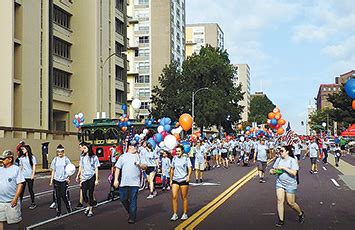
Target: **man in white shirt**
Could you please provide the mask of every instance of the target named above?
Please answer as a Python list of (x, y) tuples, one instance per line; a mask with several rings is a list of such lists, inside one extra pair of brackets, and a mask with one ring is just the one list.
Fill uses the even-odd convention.
[(311, 162), (311, 168), (310, 172), (311, 174), (316, 173), (314, 174), (318, 173), (317, 164), (317, 158), (319, 157), (320, 153), (318, 145), (315, 138), (311, 140), (311, 144), (308, 147), (307, 155), (309, 155)]

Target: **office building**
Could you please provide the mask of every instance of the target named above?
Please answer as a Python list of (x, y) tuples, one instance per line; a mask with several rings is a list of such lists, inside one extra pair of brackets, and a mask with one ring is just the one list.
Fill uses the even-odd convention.
[(235, 77), (234, 75), (233, 82), (236, 88), (240, 84), (241, 84), (242, 92), (244, 93), (244, 97), (242, 101), (240, 101), (240, 105), (244, 106), (243, 112), (241, 115), (241, 121), (248, 121), (248, 116), (250, 109), (250, 68), (248, 64), (235, 64), (234, 66), (236, 70)]

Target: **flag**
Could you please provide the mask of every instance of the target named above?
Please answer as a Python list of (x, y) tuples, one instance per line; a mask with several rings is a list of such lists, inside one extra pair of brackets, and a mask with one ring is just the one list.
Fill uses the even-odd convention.
[(285, 140), (287, 145), (292, 145), (297, 142), (298, 138), (297, 134), (291, 129), (290, 122), (288, 122), (288, 125), (286, 129)]

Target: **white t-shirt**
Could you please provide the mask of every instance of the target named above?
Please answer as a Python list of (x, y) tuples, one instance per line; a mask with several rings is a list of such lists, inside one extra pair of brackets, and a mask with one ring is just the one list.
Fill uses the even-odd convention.
[(267, 160), (267, 154), (266, 149), (267, 151), (267, 146), (264, 144), (265, 145), (259, 144), (257, 146), (257, 160), (262, 162), (266, 162)]
[(13, 165), (7, 168), (1, 167), (0, 168), (0, 203), (10, 203), (16, 194), (18, 184), (19, 184), (25, 181), (25, 179), (19, 167), (15, 165)]
[(311, 143), (309, 146), (309, 156), (313, 158), (314, 157), (318, 157), (318, 152), (319, 148), (317, 144), (315, 143)]
[[(31, 166), (28, 156), (23, 156), (19, 158), (19, 165), (23, 175), (25, 179), (30, 179), (32, 175), (33, 171), (33, 166)], [(33, 155), (32, 158), (33, 165), (36, 165), (37, 163), (36, 159)]]
[(139, 187), (140, 185), (140, 179), (141, 171), (137, 163), (141, 164), (142, 163), (138, 154), (133, 154), (128, 152), (122, 155), (121, 155), (117, 162), (116, 161), (115, 167), (120, 169), (121, 171), (121, 178), (120, 187), (129, 186), (134, 186)]
[(174, 170), (173, 176), (172, 180), (179, 182), (185, 181), (187, 176), (188, 176), (188, 168), (193, 166), (192, 165), (190, 159), (186, 157), (182, 156), (181, 157), (175, 156), (172, 161), (172, 165), (171, 166)]

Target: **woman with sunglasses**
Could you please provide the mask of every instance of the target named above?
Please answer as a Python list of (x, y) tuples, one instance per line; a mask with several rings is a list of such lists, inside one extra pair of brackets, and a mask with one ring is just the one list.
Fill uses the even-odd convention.
[(173, 214), (170, 220), (175, 222), (178, 218), (177, 212), (178, 210), (178, 194), (180, 189), (181, 195), (183, 203), (183, 214), (180, 220), (185, 220), (189, 217), (187, 216), (188, 206), (188, 198), (187, 200), (189, 185), (190, 178), (192, 171), (192, 165), (190, 159), (183, 154), (183, 147), (184, 146), (180, 145), (176, 147), (176, 156), (173, 158), (170, 171), (170, 179), (171, 177), (170, 186), (172, 189), (172, 204)]
[(270, 170), (270, 174), (277, 174), (278, 176), (276, 182), (277, 207), (279, 219), (275, 226), (280, 227), (284, 225), (284, 207), (285, 195), (286, 197), (287, 203), (291, 208), (297, 212), (299, 222), (303, 224), (305, 216), (304, 213), (296, 202), (297, 181), (296, 178), (297, 171), (299, 170), (299, 166), (297, 160), (294, 158), (292, 146), (284, 146), (279, 150), (280, 156), (275, 162), (272, 169)]

